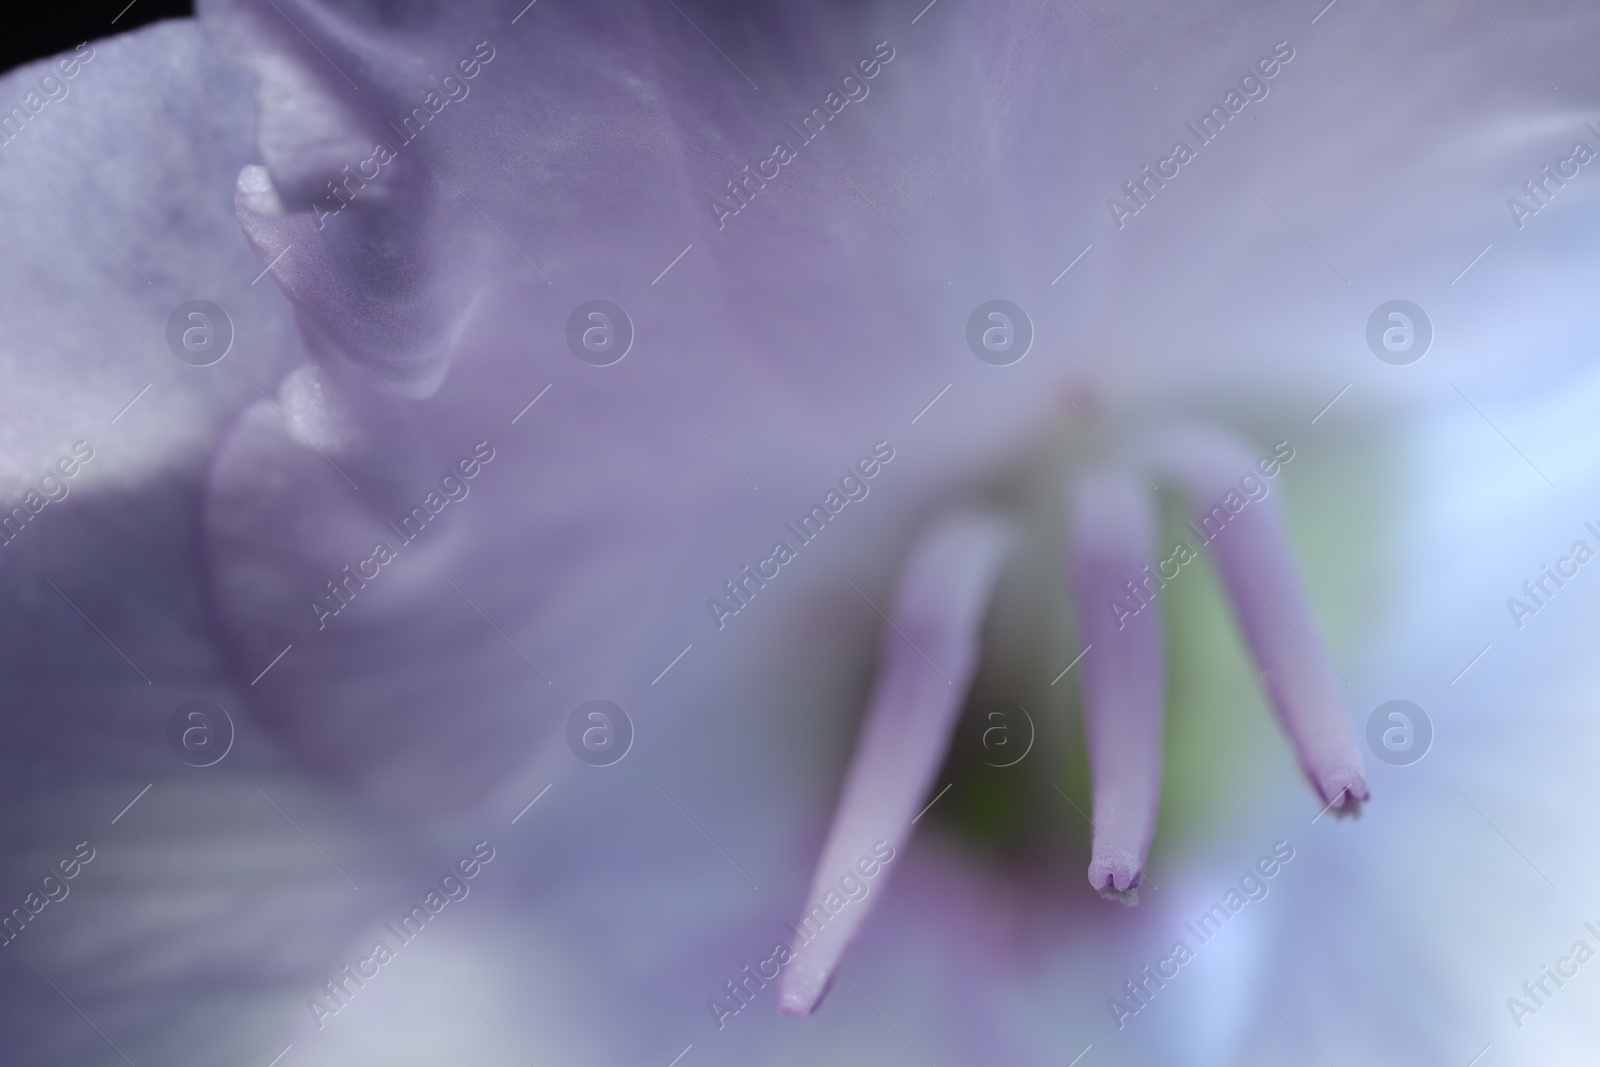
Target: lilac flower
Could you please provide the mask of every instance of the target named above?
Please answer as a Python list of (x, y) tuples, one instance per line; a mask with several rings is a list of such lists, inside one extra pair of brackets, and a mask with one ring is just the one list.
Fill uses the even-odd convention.
[[(344, 5), (216, 0), (199, 17), (105, 41), (48, 109), (25, 103), (44, 66), (0, 79), (30, 118), (0, 150), (6, 213), (7, 408), (6, 659), (18, 707), (8, 823), (20, 916), (6, 932), (7, 1044), (34, 1062), (645, 1062), (1349, 1062), (1553, 1061), (1581, 1043), (1600, 985), (1536, 983), (1583, 928), (1589, 848), (1581, 577), (1510, 636), (1501, 601), (1581, 529), (1597, 456), (1587, 426), (1592, 224), (1593, 14), (1577, 9), (1383, 11), (1348, 1), (1317, 13), (942, 3), (737, 10), (721, 5)], [(1368, 711), (1399, 693), (1424, 705), (1437, 735), (1431, 760), (1392, 768), (1369, 737)], [(192, 699), (225, 707), (237, 737), (216, 764), (182, 766), (161, 730)], [(1526, 735), (1504, 726), (1509, 693), (1540, 708)], [(1423, 321), (1375, 312), (1395, 298), (1420, 304)], [(585, 759), (592, 730), (622, 757)], [(194, 356), (232, 332), (220, 361)]]

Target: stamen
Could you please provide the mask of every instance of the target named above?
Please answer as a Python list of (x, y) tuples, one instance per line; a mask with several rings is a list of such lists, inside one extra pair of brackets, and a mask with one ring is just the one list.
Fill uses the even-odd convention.
[(1194, 530), (1212, 552), (1245, 638), (1255, 658), (1273, 706), (1298, 755), (1301, 766), (1326, 805), (1353, 814), (1368, 795), (1359, 745), (1338, 692), (1334, 666), (1327, 656), (1295, 563), (1290, 555), (1287, 531), (1270, 478), (1277, 475), (1280, 456), (1258, 456), (1237, 440), (1213, 430), (1192, 428), (1165, 435), (1150, 453), (1159, 469), (1185, 492), (1195, 509)]
[(1156, 824), (1162, 771), (1161, 737), (1164, 711), (1164, 661), (1159, 590), (1167, 581), (1154, 571), (1157, 514), (1153, 491), (1132, 471), (1096, 467), (1081, 474), (1070, 488), (1070, 541), (1068, 576), (1075, 602), (1079, 643), (1093, 649), (1082, 665), (1085, 729), (1093, 783), (1093, 845), (1088, 881), (1105, 897), (1134, 905), (1143, 865)]
[(846, 874), (861, 878), (857, 864), (904, 849), (944, 754), (978, 659), (978, 640), (984, 612), (1012, 537), (1007, 523), (991, 513), (964, 510), (943, 518), (920, 538), (899, 578), (888, 627), (883, 634), (879, 672), (859, 741), (797, 931), (796, 957), (783, 973), (778, 1009), (799, 1016), (809, 1015), (826, 992), (853, 937), (882, 896), (886, 870), (878, 872), (872, 893), (835, 911), (825, 906)]

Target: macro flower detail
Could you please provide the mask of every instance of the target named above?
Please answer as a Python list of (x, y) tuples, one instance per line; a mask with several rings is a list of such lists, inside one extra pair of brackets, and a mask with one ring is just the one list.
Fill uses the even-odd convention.
[(833, 3), (198, 0), (198, 16), (115, 33), (0, 76), (0, 229), (0, 375), (0, 655), (13, 716), (0, 755), (10, 912), (0, 913), (0, 1045), (21, 1064), (484, 1064), (1001, 1064), (1564, 1063), (1592, 1048), (1600, 985), (1572, 965), (1595, 923), (1593, 592), (1572, 559), (1599, 487), (1591, 146), (1600, 133), (1599, 17), (1581, 3), (1252, 6), (1041, 0)]
[[(1088, 881), (1104, 896), (1134, 904), (1159, 802), (1164, 672), (1159, 608), (1135, 617), (1119, 604), (1130, 595), (1142, 605), (1156, 598), (1159, 579), (1149, 572), (1156, 545), (1155, 486), (1129, 459), (1124, 466), (1091, 467), (1075, 477), (1068, 494), (1072, 533), (1068, 575), (1084, 647), (1084, 718), (1094, 790), (1092, 813), (1094, 840)], [(903, 850), (937, 771), (975, 667), (983, 612), (1010, 539), (1004, 523), (995, 516), (959, 512), (935, 522), (909, 553), (885, 625), (878, 677), (840, 801), (807, 901), (821, 900), (838, 871), (875, 840)], [(1149, 445), (1150, 464), (1190, 497), (1196, 522), (1215, 529), (1216, 557), (1263, 681), (1307, 776), (1328, 808), (1351, 813), (1368, 795), (1359, 750), (1292, 560), (1276, 499), (1263, 496), (1253, 509), (1235, 481), (1265, 489), (1261, 476), (1277, 473), (1279, 464), (1214, 431), (1191, 428), (1167, 432)], [(805, 943), (784, 975), (779, 1006), (799, 1016), (814, 1010), (876, 899)]]

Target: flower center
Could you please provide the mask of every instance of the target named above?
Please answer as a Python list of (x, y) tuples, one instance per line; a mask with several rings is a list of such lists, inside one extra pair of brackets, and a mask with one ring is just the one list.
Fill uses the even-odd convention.
[[(1227, 660), (1204, 646), (1217, 628), (1197, 613), (1208, 590), (1191, 572), (1204, 550), (1221, 579), (1209, 592), (1231, 609), (1265, 691), (1309, 781), (1327, 808), (1353, 813), (1367, 796), (1360, 752), (1340, 695), (1339, 671), (1325, 652), (1270, 483), (1296, 455), (1286, 441), (1262, 455), (1226, 435), (1202, 427), (1162, 432), (1128, 456), (1075, 469), (1065, 486), (1065, 576), (1072, 606), (1071, 627), (1049, 606), (1063, 570), (1019, 538), (1015, 518), (990, 509), (963, 508), (933, 523), (910, 553), (897, 588), (868, 715), (813, 885), (814, 895), (850, 857), (875, 844), (903, 848), (917, 823), (962, 781), (963, 793), (936, 821), (1001, 853), (1027, 855), (1071, 840), (1073, 833), (1032, 813), (1061, 808), (1045, 794), (1041, 781), (1090, 828), (1090, 884), (1106, 897), (1134, 904), (1161, 804), (1166, 709), (1173, 691), (1205, 704), (1228, 692), (1207, 676), (1207, 661)], [(803, 944), (783, 983), (779, 1007), (802, 1016), (814, 1009), (869, 908), (860, 908)], [(1014, 678), (1038, 678), (1037, 661), (1067, 649), (1073, 658), (1047, 686), (1053, 690), (1075, 669), (1087, 760), (1059, 742), (1055, 726), (1070, 715), (1072, 699), (1049, 693), (1018, 693)], [(1208, 728), (1209, 744), (1178, 734), (1167, 737), (1167, 751), (1202, 754), (1199, 781), (1221, 780), (1216, 728)], [(1156, 479), (1183, 499), (1185, 535), (1166, 546)], [(1018, 772), (1043, 739), (1034, 767)], [(990, 612), (1012, 599), (1025, 609)]]

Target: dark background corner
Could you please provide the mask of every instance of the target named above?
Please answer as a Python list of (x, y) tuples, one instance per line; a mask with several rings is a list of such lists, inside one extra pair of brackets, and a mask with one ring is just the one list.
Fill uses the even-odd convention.
[(120, 0), (91, 0), (87, 2), (59, 3), (34, 3), (13, 11), (10, 28), (0, 38), (0, 72), (8, 71), (27, 62), (72, 49), (80, 43), (115, 35), (161, 19), (189, 16), (193, 13), (193, 0)]

